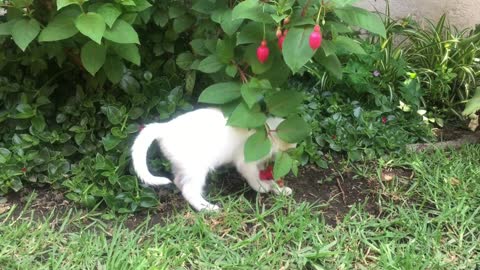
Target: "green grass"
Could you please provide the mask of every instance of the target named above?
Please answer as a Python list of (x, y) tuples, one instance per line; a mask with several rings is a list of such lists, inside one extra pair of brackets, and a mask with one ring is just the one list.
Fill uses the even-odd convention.
[[(480, 146), (467, 146), (458, 151), (449, 153), (440, 151), (430, 154), (412, 154), (389, 160), (382, 160), (373, 168), (363, 170), (362, 174), (377, 180), (380, 186), (371, 198), (379, 204), (381, 212), (379, 216), (372, 216), (363, 210), (363, 205), (354, 205), (348, 215), (335, 228), (326, 224), (322, 217), (322, 209), (306, 203), (295, 203), (292, 199), (279, 197), (273, 199), (273, 205), (268, 208), (258, 202), (253, 204), (238, 195), (221, 198), (224, 209), (222, 213), (209, 215), (195, 213), (188, 209), (181, 209), (161, 225), (148, 226), (148, 219), (135, 230), (126, 229), (120, 218), (112, 223), (103, 221), (99, 218), (102, 213), (73, 210), (58, 216), (54, 213), (42, 220), (31, 216), (27, 207), (21, 216), (12, 216), (14, 209), (0, 216), (0, 268), (5, 269), (474, 269), (480, 265)], [(380, 181), (381, 171), (391, 167), (402, 167), (414, 170), (413, 180), (403, 176), (387, 182)]]

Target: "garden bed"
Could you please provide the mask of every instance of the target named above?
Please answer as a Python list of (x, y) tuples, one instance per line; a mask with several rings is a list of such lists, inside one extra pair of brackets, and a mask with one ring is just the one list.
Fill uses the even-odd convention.
[[(326, 224), (335, 225), (348, 213), (353, 204), (365, 204), (365, 209), (374, 216), (379, 212), (373, 198), (368, 195), (374, 194), (377, 187), (376, 181), (357, 177), (352, 173), (344, 173), (341, 177), (334, 169), (319, 169), (313, 166), (307, 166), (300, 170), (298, 177), (290, 176), (285, 179), (286, 184), (293, 189), (294, 199), (298, 202), (304, 201), (317, 204), (322, 211)], [(27, 205), (30, 193), (36, 192), (28, 209), (33, 210), (35, 217), (40, 218), (48, 216), (54, 209), (61, 213), (67, 212), (75, 205), (64, 197), (64, 191), (48, 188), (26, 188), (18, 193), (11, 193), (6, 196), (7, 202), (0, 204), (0, 212), (4, 212), (16, 205), (14, 216), (19, 214)], [(156, 189), (161, 203), (151, 211), (142, 211), (131, 215), (126, 221), (127, 227), (134, 228), (146, 220), (147, 215), (151, 215), (151, 224), (162, 223), (164, 219), (187, 207), (187, 203), (182, 197), (177, 189), (172, 186), (161, 187)], [(248, 187), (247, 183), (236, 172), (230, 171), (220, 175), (218, 180), (210, 181), (207, 187), (209, 196), (229, 196), (233, 198), (237, 196), (243, 196), (254, 205), (258, 194)], [(261, 194), (258, 198), (260, 203), (270, 206), (272, 194)]]
[[(378, 194), (379, 180), (365, 178), (354, 174), (351, 170), (347, 169), (342, 173), (334, 168), (338, 165), (336, 161), (330, 169), (322, 169), (309, 165), (302, 168), (297, 177), (290, 175), (285, 178), (286, 185), (294, 190), (293, 196), (296, 202), (307, 202), (315, 204), (320, 208), (326, 223), (333, 226), (342, 220), (354, 204), (362, 204), (367, 212), (372, 215), (377, 215), (381, 212), (375, 202), (374, 194)], [(36, 218), (42, 218), (48, 216), (54, 209), (60, 213), (68, 212), (75, 204), (64, 197), (65, 192), (47, 187), (34, 188), (28, 187), (17, 193), (12, 192), (6, 196), (6, 202), (0, 204), (0, 214), (6, 212), (16, 204), (16, 210), (13, 215), (20, 215), (21, 211), (27, 206), (30, 196), (34, 191), (35, 195), (28, 208), (33, 211)], [(189, 207), (177, 189), (172, 185), (156, 188), (160, 204), (151, 210), (140, 211), (130, 215), (125, 222), (126, 226), (133, 229), (143, 222), (150, 214), (152, 224), (163, 223), (165, 219), (184, 209)], [(233, 170), (228, 170), (218, 175), (217, 179), (208, 181), (206, 193), (210, 196), (233, 197), (244, 196), (250, 203), (254, 204), (258, 194), (251, 189), (238, 173)], [(474, 136), (478, 137), (479, 133), (459, 128), (446, 128), (435, 131), (440, 144), (449, 144), (463, 138)], [(397, 177), (409, 180), (414, 176), (411, 171), (398, 168), (394, 170), (382, 171), (381, 181), (388, 182)], [(267, 206), (271, 205), (272, 194), (260, 194), (257, 200)]]

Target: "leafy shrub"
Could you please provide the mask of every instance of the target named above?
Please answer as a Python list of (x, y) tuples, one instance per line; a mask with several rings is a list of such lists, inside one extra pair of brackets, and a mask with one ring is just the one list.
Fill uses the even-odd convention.
[[(89, 206), (101, 201), (119, 211), (132, 211), (155, 204), (152, 193), (138, 186), (136, 179), (129, 171), (129, 156), (128, 147), (133, 134), (138, 130), (139, 119), (158, 120), (170, 118), (177, 110), (187, 110), (193, 107), (183, 98), (197, 95), (195, 89), (205, 89), (199, 96), (200, 102), (221, 106), (229, 117), (229, 125), (257, 129), (264, 135), (258, 143), (269, 147), (264, 123), (267, 115), (281, 116), (287, 119), (277, 130), (280, 137), (289, 142), (298, 142), (308, 135), (310, 129), (303, 118), (298, 117), (299, 108), (303, 101), (302, 92), (285, 88), (287, 79), (294, 73), (303, 71), (305, 63), (312, 61), (319, 63), (334, 77), (342, 76), (340, 61), (332, 47), (341, 46), (346, 50), (358, 50), (358, 44), (343, 32), (351, 26), (359, 26), (381, 36), (386, 34), (379, 16), (349, 5), (352, 1), (312, 2), (308, 0), (269, 2), (250, 0), (240, 2), (197, 0), (191, 2), (175, 1), (148, 2), (144, 0), (110, 1), (23, 1), (15, 0), (6, 2), (7, 16), (0, 16), (0, 32), (1, 58), (0, 73), (3, 77), (2, 123), (11, 127), (2, 132), (0, 164), (9, 168), (1, 177), (2, 194), (10, 189), (18, 190), (27, 181), (46, 183), (67, 188), (69, 198)], [(274, 174), (277, 178), (287, 173), (296, 164), (285, 152), (281, 159), (277, 159)], [(320, 24), (325, 43), (318, 49), (309, 48), (309, 38), (316, 24)], [(255, 53), (264, 39), (269, 47), (268, 57), (262, 64)], [(258, 153), (255, 144), (249, 144), (244, 153), (253, 160), (262, 157), (265, 153)], [(275, 33), (279, 26), (284, 39), (282, 51), (277, 44)], [(32, 75), (36, 76), (35, 82), (29, 80)]]
[(312, 127), (312, 137), (305, 145), (306, 154), (321, 167), (326, 166), (324, 155), (328, 151), (345, 152), (350, 160), (355, 161), (362, 159), (372, 159), (392, 151), (400, 151), (409, 143), (433, 140), (431, 129), (426, 118), (421, 110), (418, 78), (413, 78), (408, 75), (406, 62), (401, 58), (389, 58), (388, 67), (383, 61), (384, 53), (379, 46), (363, 42), (366, 53), (358, 56), (350, 56), (345, 64), (342, 81), (332, 81), (324, 77), (326, 71), (316, 66), (310, 67), (311, 73), (323, 78), (312, 87), (303, 108), (304, 116)]
[[(151, 207), (157, 203), (155, 194), (150, 190), (139, 187), (137, 179), (129, 173), (130, 151), (129, 151), (131, 136), (138, 131), (142, 119), (158, 120), (171, 117), (177, 110), (191, 110), (191, 105), (185, 101), (181, 86), (170, 89), (168, 83), (161, 77), (147, 81), (132, 74), (127, 76), (130, 84), (124, 83), (122, 88), (109, 91), (101, 89), (85, 89), (79, 85), (74, 92), (62, 93), (63, 89), (52, 86), (36, 89), (32, 80), (25, 80), (22, 85), (10, 82), (2, 77), (0, 83), (0, 106), (1, 114), (0, 121), (5, 128), (0, 131), (2, 139), (0, 143), (0, 162), (2, 169), (0, 176), (1, 193), (5, 193), (10, 189), (17, 191), (22, 188), (23, 182), (45, 184), (66, 188), (68, 198), (90, 207), (102, 200), (111, 208), (120, 211), (133, 211), (140, 207)], [(153, 119), (150, 115), (159, 115)]]
[(445, 14), (436, 22), (428, 21), (427, 26), (422, 26), (408, 18), (404, 19), (394, 23), (398, 33), (397, 38), (404, 37), (404, 45), (400, 44), (404, 56), (411, 70), (419, 77), (426, 104), (441, 115), (447, 116), (455, 115), (462, 118), (458, 111), (463, 109), (463, 102), (472, 97), (478, 84), (477, 80), (480, 74), (480, 31), (469, 29), (459, 30), (447, 22)]

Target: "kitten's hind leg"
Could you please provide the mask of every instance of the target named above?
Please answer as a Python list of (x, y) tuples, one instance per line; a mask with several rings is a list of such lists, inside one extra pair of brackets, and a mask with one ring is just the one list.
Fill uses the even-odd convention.
[(237, 163), (236, 167), (238, 171), (247, 181), (250, 186), (256, 191), (261, 193), (265, 193), (271, 191), (272, 189), (272, 185), (273, 181), (262, 181), (259, 177), (259, 171), (255, 163)]
[[(175, 181), (175, 183), (181, 190), (183, 196), (195, 210), (200, 211), (206, 210), (207, 211), (216, 211), (221, 210), (219, 206), (212, 204), (205, 200), (202, 194), (206, 179), (206, 174), (201, 174), (197, 175), (191, 175), (182, 177), (181, 181)], [(179, 178), (175, 180), (180, 180)]]

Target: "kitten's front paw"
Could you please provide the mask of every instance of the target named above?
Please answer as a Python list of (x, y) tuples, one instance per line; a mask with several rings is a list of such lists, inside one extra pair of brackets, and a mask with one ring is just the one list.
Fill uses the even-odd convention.
[(222, 208), (217, 205), (211, 204), (207, 205), (200, 210), (200, 211), (215, 212), (219, 212), (221, 209)]
[(291, 188), (287, 187), (283, 186), (285, 187), (278, 187), (278, 186), (274, 188), (273, 191), (276, 195), (280, 195), (289, 196), (292, 194), (293, 190)]

